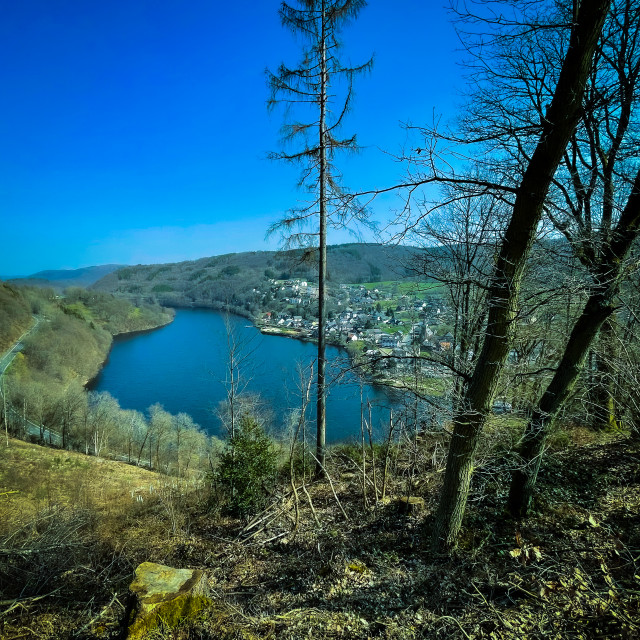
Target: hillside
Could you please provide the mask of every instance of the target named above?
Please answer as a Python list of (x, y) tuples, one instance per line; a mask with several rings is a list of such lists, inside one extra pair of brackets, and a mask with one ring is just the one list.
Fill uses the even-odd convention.
[[(97, 444), (87, 429), (90, 415), (87, 394), (83, 386), (98, 373), (108, 354), (115, 335), (147, 330), (167, 324), (173, 320), (173, 311), (150, 305), (133, 306), (130, 302), (105, 293), (89, 292), (80, 288), (67, 289), (65, 297), (57, 296), (50, 288), (16, 287), (0, 282), (0, 357), (21, 338), (20, 350), (9, 359), (10, 365), (2, 375), (3, 402), (1, 428), (13, 434), (23, 435), (23, 421), (25, 417), (61, 435), (63, 445), (81, 447), (88, 451)], [(27, 335), (23, 335), (31, 326), (35, 328)], [(106, 443), (99, 442), (99, 448), (104, 449)]]
[[(269, 279), (299, 278), (313, 282), (317, 280), (314, 251), (295, 250), (284, 252), (250, 252), (230, 254), (177, 263), (157, 265), (141, 265), (119, 269), (96, 282), (91, 288), (137, 299), (152, 298), (166, 306), (223, 306), (228, 304), (235, 310), (248, 314), (256, 312), (261, 301), (256, 300), (255, 293), (265, 289)], [(389, 246), (374, 244), (347, 244), (330, 246), (328, 250), (328, 284), (353, 283), (404, 279), (412, 277), (407, 267), (413, 255), (421, 250), (415, 247)]]
[[(319, 640), (377, 638), (392, 640), (494, 638), (498, 640), (537, 638), (635, 638), (640, 630), (638, 586), (639, 504), (638, 443), (620, 440), (577, 446), (554, 452), (543, 462), (535, 513), (524, 522), (509, 520), (501, 511), (509, 468), (501, 448), (488, 452), (474, 479), (471, 504), (457, 551), (450, 557), (434, 556), (427, 543), (443, 467), (442, 437), (423, 440), (416, 451), (394, 450), (395, 464), (390, 465), (386, 499), (375, 498), (370, 465), (366, 507), (363, 502), (356, 447), (334, 449), (328, 459), (333, 485), (309, 481), (298, 502), (291, 494), (286, 473), (274, 486), (270, 507), (249, 522), (219, 512), (224, 497), (212, 487), (192, 485), (125, 465), (69, 452), (49, 450), (12, 440), (0, 460), (0, 493), (3, 517), (0, 521), (0, 594), (2, 598), (0, 636), (9, 640), (27, 639), (118, 638), (134, 568), (143, 561), (204, 570), (213, 597), (210, 606), (172, 630), (157, 629), (148, 640), (215, 639), (292, 640), (307, 637)], [(398, 498), (406, 494), (407, 478), (401, 469), (413, 459), (413, 490), (425, 502), (410, 516), (400, 514)]]
[(17, 289), (6, 283), (0, 281), (0, 355), (6, 350), (28, 329), (32, 322), (31, 305)]
[(88, 287), (115, 270), (122, 268), (122, 265), (109, 264), (109, 265), (94, 266), (70, 270), (49, 270), (41, 271), (31, 275), (19, 278), (11, 278), (10, 282), (18, 286), (28, 286), (51, 287), (57, 290), (61, 290), (69, 286)]

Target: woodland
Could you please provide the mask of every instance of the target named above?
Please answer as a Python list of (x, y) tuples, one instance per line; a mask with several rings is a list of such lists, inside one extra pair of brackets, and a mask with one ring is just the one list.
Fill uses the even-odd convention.
[[(46, 318), (3, 377), (5, 451), (0, 466), (0, 590), (0, 630), (6, 638), (126, 638), (128, 588), (134, 568), (143, 560), (203, 570), (209, 588), (206, 607), (176, 622), (159, 620), (148, 638), (635, 638), (640, 632), (640, 380), (638, 235), (640, 231), (640, 122), (640, 4), (637, 0), (475, 1), (451, 6), (465, 50), (469, 81), (465, 108), (455, 123), (407, 127), (413, 143), (398, 160), (407, 168), (404, 181), (356, 194), (340, 184), (339, 153), (356, 149), (356, 139), (338, 134), (351, 110), (352, 85), (371, 62), (348, 67), (339, 60), (342, 30), (367, 7), (362, 0), (310, 0), (281, 6), (281, 22), (305, 42), (299, 64), (268, 72), (271, 109), (284, 108), (284, 137), (299, 148), (273, 154), (274, 159), (299, 164), (310, 204), (289, 211), (271, 231), (283, 234), (284, 254), (224, 256), (175, 265), (136, 266), (113, 271), (90, 290), (70, 289), (63, 298), (30, 288), (0, 287), (1, 349), (10, 347), (38, 316)], [(185, 415), (172, 416), (156, 405), (145, 415), (120, 410), (114, 399), (81, 391), (106, 354), (112, 335), (170, 322), (170, 313), (156, 305), (222, 304), (220, 290), (234, 294), (229, 309), (255, 315), (262, 307), (241, 297), (267, 280), (307, 277), (318, 285), (318, 355), (294, 384), (299, 407), (275, 437), (257, 399), (244, 392), (252, 348), (228, 331), (227, 400), (220, 413), (229, 434), (224, 442), (207, 439)], [(421, 393), (417, 377), (405, 409), (390, 413), (384, 438), (375, 441), (364, 401), (359, 440), (326, 447), (324, 400), (333, 383), (324, 376), (326, 303), (332, 277), (337, 284), (356, 250), (362, 281), (409, 278), (415, 283), (439, 284), (453, 315), (451, 339), (441, 351), (407, 356), (418, 372), (424, 358), (446, 370), (448, 392), (436, 399)], [(403, 202), (390, 226), (396, 246), (395, 277), (361, 252), (376, 251), (367, 245), (326, 247), (327, 229), (367, 223), (367, 207), (392, 190)], [(65, 439), (57, 450), (23, 442), (26, 413), (56, 405), (56, 425)], [(290, 116), (297, 100), (310, 103), (300, 118)], [(45, 480), (36, 486), (29, 480), (33, 472)]]

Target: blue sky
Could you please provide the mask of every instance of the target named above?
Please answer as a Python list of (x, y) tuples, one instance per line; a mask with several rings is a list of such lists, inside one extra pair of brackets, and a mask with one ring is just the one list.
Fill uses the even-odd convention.
[[(222, 253), (278, 247), (276, 238), (265, 241), (266, 228), (304, 196), (296, 190), (297, 169), (266, 159), (269, 151), (278, 150), (282, 111), (267, 114), (265, 68), (275, 69), (282, 60), (292, 64), (298, 60), (299, 44), (278, 22), (278, 0), (238, 3), (197, 0), (111, 0), (105, 3), (76, 0), (22, 0), (5, 4), (0, 29), (2, 100), (0, 104), (0, 221), (3, 239), (0, 266), (2, 276), (25, 275), (44, 269), (70, 268), (109, 263), (131, 264), (185, 260)], [(352, 191), (387, 186), (401, 178), (404, 168), (391, 157), (407, 140), (400, 122), (429, 123), (433, 112), (454, 114), (462, 85), (457, 38), (441, 3), (418, 0), (371, 1), (358, 20), (344, 31), (344, 57), (358, 63), (375, 53), (375, 65), (370, 75), (359, 79), (353, 109), (346, 120), (344, 134), (357, 133), (363, 151), (343, 161), (345, 183)], [(396, 201), (390, 196), (375, 202), (374, 215), (383, 221)], [(329, 241), (346, 241), (345, 235), (336, 235)]]

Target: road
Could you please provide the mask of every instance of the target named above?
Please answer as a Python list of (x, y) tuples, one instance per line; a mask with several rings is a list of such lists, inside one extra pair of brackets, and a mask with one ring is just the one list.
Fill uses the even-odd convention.
[(33, 316), (35, 322), (18, 340), (0, 359), (0, 379), (6, 370), (13, 361), (16, 356), (23, 348), (23, 343), (22, 341), (38, 327), (43, 320), (37, 316)]
[[(2, 383), (2, 377), (17, 355), (23, 348), (23, 342), (26, 337), (36, 330), (43, 320), (37, 316), (33, 316), (35, 322), (18, 340), (7, 352), (0, 357), (0, 398), (4, 392), (4, 386)], [(24, 429), (28, 435), (32, 435), (43, 439), (51, 444), (60, 446), (62, 443), (62, 438), (60, 434), (54, 432), (43, 426), (36, 424), (29, 420), (24, 420)], [(8, 408), (8, 412), (11, 418), (19, 422), (23, 422), (23, 416), (12, 408)]]

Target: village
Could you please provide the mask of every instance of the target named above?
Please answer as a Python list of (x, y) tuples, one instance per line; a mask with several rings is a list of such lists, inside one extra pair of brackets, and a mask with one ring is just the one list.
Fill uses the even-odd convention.
[[(454, 341), (451, 313), (447, 306), (444, 291), (436, 284), (385, 282), (361, 284), (342, 284), (328, 287), (326, 338), (330, 344), (347, 348), (356, 361), (378, 379), (393, 383), (418, 373), (428, 378), (441, 380), (448, 376), (448, 369), (439, 362), (447, 362)], [(254, 292), (262, 298), (263, 305), (274, 310), (263, 312), (256, 323), (263, 333), (280, 335), (305, 340), (316, 340), (318, 335), (317, 305), (318, 287), (299, 279), (285, 280), (270, 280), (270, 292)]]

